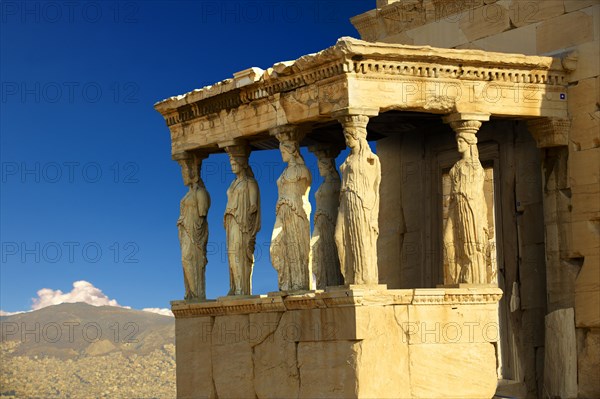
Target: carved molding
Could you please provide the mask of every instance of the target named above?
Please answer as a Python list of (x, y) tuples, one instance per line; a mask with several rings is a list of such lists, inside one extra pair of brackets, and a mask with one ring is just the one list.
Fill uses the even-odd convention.
[(448, 17), (484, 4), (482, 0), (478, 2), (474, 0), (466, 1), (431, 0), (391, 1), (387, 0), (377, 1), (377, 9), (368, 11), (364, 13), (351, 18), (350, 21), (359, 32), (363, 40), (372, 41), (406, 31), (426, 24), (432, 22), (437, 22)]
[[(168, 126), (184, 123), (209, 115), (231, 110), (254, 101), (263, 99), (274, 102), (274, 95), (288, 93), (319, 82), (328, 81), (336, 77), (342, 79), (351, 76), (363, 79), (410, 82), (415, 78), (446, 84), (451, 80), (480, 82), (484, 85), (494, 84), (507, 85), (508, 90), (515, 84), (538, 85), (542, 87), (566, 85), (565, 71), (554, 65), (551, 57), (511, 55), (510, 59), (501, 54), (474, 50), (440, 49), (424, 46), (411, 46), (380, 43), (369, 43), (349, 38), (341, 38), (335, 45), (318, 53), (305, 56), (295, 61), (277, 64), (265, 71), (252, 67), (251, 78), (245, 78), (241, 84), (239, 76), (156, 103), (155, 108), (163, 114)], [(348, 97), (348, 89), (342, 95)]]
[(178, 162), (182, 169), (185, 169), (188, 175), (194, 177), (192, 178), (199, 181), (202, 183), (201, 175), (200, 171), (202, 164), (203, 160), (209, 156), (209, 153), (202, 151), (187, 151), (178, 153), (172, 155), (172, 159)]
[(233, 78), (157, 103), (154, 108), (163, 115), (171, 133), (172, 153), (196, 149), (217, 152), (225, 146), (224, 142), (237, 139), (253, 140), (264, 138), (266, 132), (284, 132), (291, 127), (278, 128), (283, 124), (311, 126), (334, 120), (343, 115), (359, 115), (374, 116), (392, 110), (445, 114), (453, 112), (467, 112), (486, 113), (504, 117), (567, 117), (566, 86), (566, 72), (557, 60), (547, 57), (495, 53), (477, 50), (449, 49), (381, 43), (371, 43), (349, 38), (341, 38), (335, 45), (317, 53), (304, 56), (294, 61), (277, 63), (266, 70), (254, 68), (236, 73)]
[(250, 154), (250, 147), (245, 140), (234, 140), (227, 142), (223, 143), (219, 143), (219, 148), (224, 148), (226, 153), (233, 158), (243, 158), (247, 160)]
[(429, 289), (379, 290), (365, 290), (348, 288), (332, 291), (309, 291), (305, 293), (288, 295), (284, 291), (268, 295), (260, 295), (247, 298), (224, 297), (217, 300), (200, 302), (171, 301), (171, 309), (176, 318), (187, 318), (191, 317), (262, 313), (267, 312), (283, 312), (291, 310), (330, 308), (353, 306), (428, 305), (492, 304), (498, 303), (504, 293), (498, 288), (481, 288)]
[(528, 129), (536, 141), (537, 147), (542, 148), (565, 146), (568, 145), (568, 140), (571, 123), (570, 119), (554, 118), (545, 117), (526, 121), (527, 123)]
[(360, 35), (363, 40), (370, 41), (376, 41), (379, 34), (379, 23), (376, 16), (377, 14), (377, 10), (372, 10), (365, 13), (356, 16), (350, 19), (352, 24), (356, 28)]
[(483, 122), (474, 120), (463, 120), (459, 121), (454, 121), (450, 122), (450, 125), (457, 134), (462, 133), (476, 134), (481, 126)]
[(491, 115), (487, 114), (466, 113), (454, 113), (443, 117), (443, 121), (449, 124), (455, 132), (457, 134), (463, 133), (472, 134), (476, 134), (481, 126), (483, 121), (488, 121)]
[(369, 121), (369, 116), (363, 115), (344, 115), (337, 117), (338, 121), (342, 124), (344, 128), (357, 128), (361, 130), (366, 130), (367, 125)]
[(210, 153), (200, 150), (194, 151), (184, 151), (176, 153), (172, 155), (172, 159), (178, 162), (183, 161), (195, 161), (200, 162), (208, 157)]

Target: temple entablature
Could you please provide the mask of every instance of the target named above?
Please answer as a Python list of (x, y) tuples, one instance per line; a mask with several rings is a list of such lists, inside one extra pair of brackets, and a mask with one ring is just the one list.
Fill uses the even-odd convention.
[(262, 140), (268, 149), (274, 147), (268, 131), (285, 124), (310, 125), (313, 131), (307, 135), (315, 138), (318, 129), (335, 121), (335, 114), (350, 109), (371, 109), (383, 114), (388, 111), (409, 111), (443, 115), (458, 112), (484, 113), (496, 117), (527, 118), (544, 117), (567, 118), (565, 73), (560, 60), (547, 57), (486, 52), (478, 50), (463, 50), (364, 42), (344, 36), (333, 46), (317, 53), (304, 56), (294, 61), (277, 63), (266, 70), (251, 68), (234, 74), (233, 78), (159, 102), (154, 106), (164, 117), (171, 132), (173, 154), (203, 147), (210, 152), (220, 152), (217, 143), (244, 137), (261, 149)]

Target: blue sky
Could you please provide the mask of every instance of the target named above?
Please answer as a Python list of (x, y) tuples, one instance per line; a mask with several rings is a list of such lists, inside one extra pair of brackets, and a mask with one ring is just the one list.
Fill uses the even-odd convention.
[[(167, 307), (170, 300), (183, 298), (183, 284), (176, 224), (180, 199), (186, 192), (177, 163), (171, 160), (169, 133), (162, 117), (152, 108), (155, 102), (231, 77), (234, 72), (255, 66), (265, 69), (278, 61), (291, 60), (333, 45), (340, 36), (359, 37), (348, 18), (374, 8), (375, 1), (310, 0), (296, 1), (12, 1), (0, 1), (0, 150), (2, 170), (1, 219), (0, 309), (7, 311), (28, 310), (41, 287), (70, 292), (74, 281), (88, 281), (117, 303), (135, 308)], [(209, 212), (209, 263), (207, 267), (207, 293), (210, 298), (226, 295), (229, 286), (222, 221), (227, 187), (233, 178), (225, 155), (213, 155), (206, 161), (203, 173), (213, 204)], [(250, 158), (261, 187), (263, 225), (258, 237), (253, 283), (255, 294), (277, 290), (277, 277), (267, 257), (276, 200), (275, 181), (284, 166), (277, 151), (254, 153)], [(313, 154), (304, 153), (316, 185), (320, 183)], [(314, 206), (314, 187), (310, 195)]]

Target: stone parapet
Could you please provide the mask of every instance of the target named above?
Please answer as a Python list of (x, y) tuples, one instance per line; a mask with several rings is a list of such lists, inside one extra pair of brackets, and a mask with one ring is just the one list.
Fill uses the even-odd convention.
[(256, 398), (372, 398), (480, 398), (493, 396), (497, 385), (496, 350), (499, 337), (498, 302), (503, 292), (497, 288), (480, 287), (388, 290), (380, 286), (366, 288), (342, 287), (328, 290), (289, 293), (281, 292), (244, 298), (226, 297), (204, 302), (172, 301), (172, 307), (176, 320), (178, 398)]

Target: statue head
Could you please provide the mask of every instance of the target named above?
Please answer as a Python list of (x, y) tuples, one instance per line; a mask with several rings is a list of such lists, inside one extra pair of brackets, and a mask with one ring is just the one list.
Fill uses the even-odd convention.
[(226, 147), (226, 152), (228, 153), (232, 172), (238, 176), (242, 175), (246, 175), (253, 176), (252, 172), (249, 166), (248, 159), (250, 151), (248, 146), (244, 144), (234, 145)]
[(281, 126), (272, 130), (271, 134), (275, 136), (279, 142), (279, 146), (283, 161), (287, 163), (298, 164), (304, 164), (304, 161), (300, 153), (300, 143), (305, 136), (306, 132), (306, 129), (302, 127), (294, 125), (284, 125), (286, 126)]
[(339, 154), (343, 146), (337, 143), (333, 144), (320, 144), (314, 145), (309, 147), (309, 150), (314, 153), (318, 161), (317, 166), (318, 164), (319, 174), (323, 177), (331, 176), (340, 178), (337, 172), (335, 164), (335, 159)]
[(323, 157), (318, 159), (318, 164), (319, 174), (323, 177), (325, 177), (331, 175), (336, 172), (335, 165), (335, 160), (332, 158), (327, 158)]
[(247, 167), (247, 163), (245, 159), (240, 157), (230, 157), (230, 164), (232, 172), (237, 175)]
[(478, 159), (479, 157), (477, 145), (477, 139), (476, 134), (472, 133), (465, 132), (461, 132), (456, 135), (457, 144), (459, 153), (461, 153), (464, 158), (474, 159)]
[(359, 154), (366, 152), (371, 152), (367, 140), (367, 125), (369, 121), (369, 117), (365, 115), (344, 115), (337, 118), (343, 126), (344, 137), (346, 144), (351, 150), (352, 153)]
[(205, 156), (198, 156), (195, 154), (183, 153), (185, 154), (179, 154), (174, 157), (180, 165), (182, 170), (182, 174), (183, 180), (185, 185), (191, 187), (198, 184), (202, 184), (202, 181), (200, 177), (200, 170), (202, 161)]
[(299, 163), (303, 164), (304, 162), (299, 149), (299, 143), (294, 140), (282, 140), (279, 145), (282, 156), (282, 160), (287, 163)]

